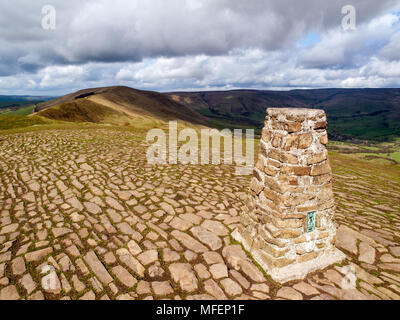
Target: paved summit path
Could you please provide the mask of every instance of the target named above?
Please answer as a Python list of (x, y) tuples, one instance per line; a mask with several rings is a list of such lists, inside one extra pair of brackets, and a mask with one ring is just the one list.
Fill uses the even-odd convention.
[(230, 235), (239, 221), (239, 215), (251, 176), (236, 176), (234, 166), (147, 165), (145, 157), (147, 146), (142, 135), (125, 131), (101, 128), (76, 130), (50, 130), (4, 135), (0, 137), (0, 299), (295, 299), (400, 299), (400, 183), (387, 177), (376, 177), (366, 169), (342, 169), (343, 158), (333, 159), (334, 189), (338, 205), (337, 220), (339, 224), (338, 245), (348, 256), (347, 262), (310, 275), (305, 280), (278, 285), (265, 276), (238, 244), (233, 243)]

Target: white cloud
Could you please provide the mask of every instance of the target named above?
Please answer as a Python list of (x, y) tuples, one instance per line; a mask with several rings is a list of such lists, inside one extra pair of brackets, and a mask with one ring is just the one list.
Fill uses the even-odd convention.
[(363, 63), (379, 51), (381, 43), (388, 43), (393, 35), (399, 34), (397, 28), (393, 27), (394, 23), (398, 22), (400, 18), (396, 15), (389, 13), (371, 20), (370, 22), (359, 25), (355, 31), (345, 31), (338, 27), (330, 30), (322, 34), (321, 41), (319, 42), (310, 49), (303, 49), (299, 55), (299, 61), (302, 66), (314, 68), (344, 68), (357, 66)]
[(396, 32), (398, 33), (393, 34), (391, 38), (389, 43), (381, 50), (380, 54), (384, 57), (390, 60), (400, 60), (400, 32)]
[(74, 66), (53, 66), (47, 67), (41, 70), (39, 74), (41, 79), (39, 86), (43, 88), (53, 87), (57, 87), (73, 83), (83, 75), (85, 71), (85, 67), (81, 66)]

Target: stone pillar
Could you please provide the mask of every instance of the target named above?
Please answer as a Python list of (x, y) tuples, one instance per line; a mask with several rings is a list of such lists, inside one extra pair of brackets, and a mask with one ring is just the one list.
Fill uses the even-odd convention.
[(336, 231), (334, 223), (335, 204), (332, 189), (332, 176), (326, 146), (328, 139), (326, 130), (327, 120), (324, 110), (281, 108), (268, 108), (260, 143), (259, 158), (255, 168), (246, 205), (241, 215), (241, 224), (232, 234), (233, 238), (242, 243), (245, 248), (275, 281), (282, 283), (297, 279), (303, 279), (308, 273), (324, 268), (345, 258), (344, 254), (335, 248)]

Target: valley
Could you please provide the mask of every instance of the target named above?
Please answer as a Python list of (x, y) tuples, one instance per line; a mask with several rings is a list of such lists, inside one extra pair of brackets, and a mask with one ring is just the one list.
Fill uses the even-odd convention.
[(181, 92), (167, 93), (170, 97), (190, 107), (209, 118), (215, 126), (231, 126), (251, 127), (261, 128), (264, 120), (266, 107), (290, 107), (323, 109), (327, 113), (329, 124), (328, 132), (332, 140), (347, 141), (358, 140), (391, 141), (400, 135), (400, 89), (316, 89), (314, 90), (272, 91), (260, 90), (241, 90), (206, 92)]

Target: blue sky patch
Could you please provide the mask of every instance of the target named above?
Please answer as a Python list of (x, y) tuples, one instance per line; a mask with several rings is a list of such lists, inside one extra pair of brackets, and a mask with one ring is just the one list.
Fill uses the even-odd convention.
[(320, 40), (319, 33), (309, 33), (308, 35), (298, 41), (297, 44), (300, 47), (308, 47), (312, 46), (316, 44), (321, 41)]

